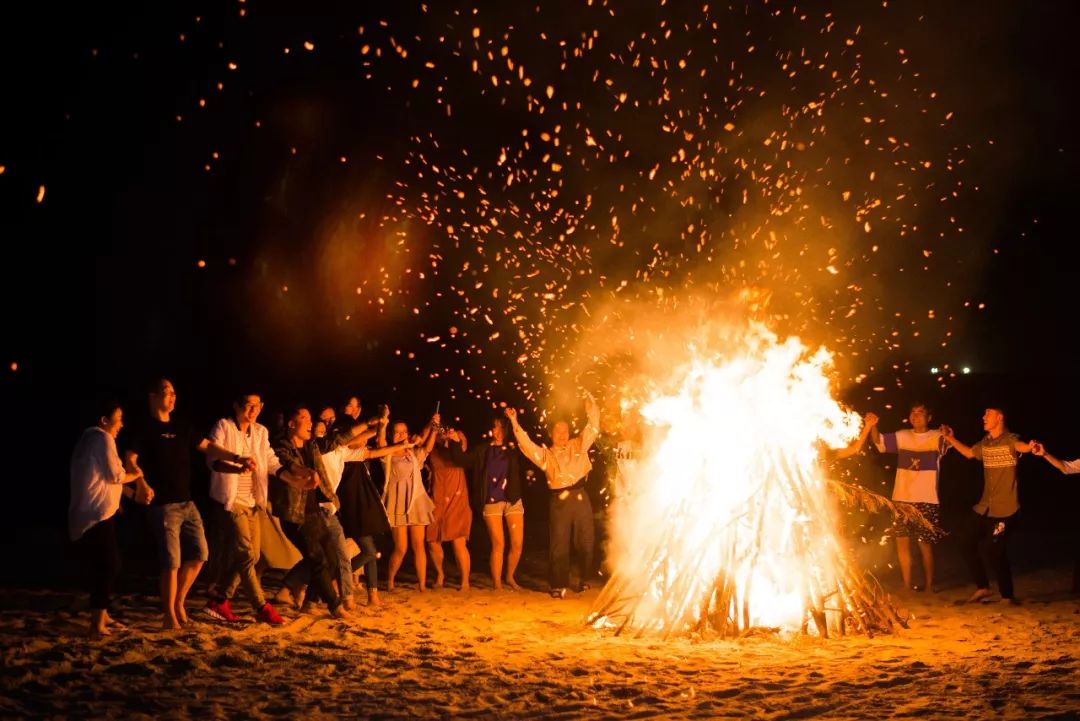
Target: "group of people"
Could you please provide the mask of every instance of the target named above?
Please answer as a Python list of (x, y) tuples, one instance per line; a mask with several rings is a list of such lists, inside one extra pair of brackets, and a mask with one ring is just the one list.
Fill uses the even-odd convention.
[[(362, 420), (360, 399), (348, 397), (338, 417), (334, 406), (321, 407), (316, 418), (308, 407), (294, 407), (282, 416), (282, 427), (274, 434), (257, 420), (264, 406), (258, 394), (240, 394), (232, 403), (232, 414), (217, 421), (203, 437), (174, 416), (177, 394), (171, 381), (161, 377), (148, 387), (146, 412), (118, 445), (125, 418), (119, 402), (106, 400), (95, 412), (96, 423), (82, 432), (71, 461), (70, 536), (82, 553), (89, 579), (92, 636), (106, 636), (113, 621), (108, 610), (121, 565), (115, 520), (123, 495), (146, 506), (160, 564), (160, 592), (164, 628), (178, 629), (188, 622), (186, 599), (197, 577), (209, 563), (206, 614), (225, 623), (240, 621), (231, 604), (241, 585), (258, 621), (277, 626), (285, 622), (262, 588), (261, 571), (266, 564), (290, 568), (273, 602), (299, 608), (318, 599), (337, 617), (346, 619), (355, 608), (354, 590), (362, 577), (369, 605), (379, 606), (376, 536), (389, 532), (393, 540), (385, 589), (392, 591), (407, 552), (411, 549), (420, 592), (427, 589), (428, 556), (434, 565), (436, 586), (444, 585), (444, 544), (451, 544), (461, 579), (460, 590), (468, 590), (472, 564), (467, 543), (475, 509), (481, 513), (491, 541), (490, 574), (494, 588), (521, 589), (515, 577), (524, 542), (524, 484), (518, 449), (545, 473), (550, 491), (550, 595), (563, 599), (570, 586), (571, 544), (582, 560), (578, 591), (587, 589), (593, 550), (593, 513), (584, 485), (590, 469), (589, 450), (599, 432), (599, 406), (587, 399), (588, 426), (573, 439), (564, 420), (553, 424), (551, 446), (536, 444), (521, 427), (513, 408), (494, 418), (484, 441), (471, 446), (462, 430), (443, 426), (437, 411), (420, 433), (413, 434), (403, 421), (391, 422), (389, 408), (383, 405), (377, 415)], [(210, 541), (192, 492), (192, 458), (202, 455), (210, 468)], [(378, 490), (368, 461), (380, 461), (384, 488)]]
[[(1023, 441), (1006, 427), (1004, 410), (999, 407), (987, 407), (982, 417), (984, 436), (970, 447), (957, 439), (951, 427), (930, 428), (931, 408), (918, 401), (910, 406), (908, 417), (909, 428), (883, 434), (879, 429), (877, 415), (867, 414), (860, 437), (841, 456), (857, 453), (869, 436), (879, 452), (897, 455), (896, 473), (892, 497), (893, 503), (912, 506), (919, 514), (898, 514), (890, 533), (895, 539), (899, 564), (905, 587), (917, 591), (934, 590), (935, 547), (949, 535), (941, 526), (939, 488), (941, 459), (951, 449), (982, 464), (984, 481), (980, 498), (963, 519), (958, 530), (960, 548), (975, 588), (967, 602), (988, 602), (995, 599), (991, 590), (987, 563), (995, 570), (1000, 599), (1013, 604), (1020, 603), (1015, 593), (1007, 546), (1016, 524), (1019, 506), (1017, 466), (1021, 454), (1028, 453), (1042, 458), (1065, 474), (1080, 473), (1080, 460), (1062, 461), (1050, 454), (1039, 441)], [(923, 580), (915, 580), (913, 574), (914, 539), (923, 570)], [(1080, 592), (1079, 575), (1074, 582)]]
[[(359, 398), (349, 397), (340, 409), (294, 407), (281, 417), (281, 428), (274, 434), (257, 421), (264, 405), (259, 394), (237, 395), (230, 415), (217, 421), (205, 437), (174, 417), (176, 390), (164, 377), (148, 388), (146, 412), (119, 447), (116, 440), (124, 423), (121, 406), (113, 400), (96, 410), (96, 421), (78, 440), (71, 463), (70, 537), (83, 552), (90, 578), (91, 634), (108, 635), (111, 621), (108, 610), (121, 563), (114, 518), (124, 495), (146, 506), (160, 561), (160, 592), (164, 627), (176, 629), (188, 622), (185, 599), (208, 561), (206, 614), (226, 623), (241, 620), (231, 605), (241, 585), (258, 621), (280, 626), (284, 621), (263, 590), (260, 575), (266, 564), (289, 569), (273, 603), (298, 608), (317, 600), (342, 619), (355, 609), (354, 592), (362, 577), (368, 605), (380, 606), (376, 537), (388, 532), (393, 538), (385, 589), (392, 591), (406, 555), (411, 549), (420, 592), (426, 590), (430, 556), (437, 588), (445, 585), (444, 544), (450, 543), (460, 575), (460, 590), (468, 590), (472, 564), (468, 544), (474, 511), (481, 513), (490, 541), (489, 571), (494, 589), (520, 589), (515, 576), (523, 549), (525, 508), (521, 454), (544, 473), (549, 494), (549, 583), (553, 599), (588, 589), (594, 553), (594, 513), (585, 485), (591, 469), (590, 451), (600, 432), (599, 404), (585, 397), (586, 426), (576, 437), (565, 420), (550, 425), (550, 446), (535, 442), (521, 426), (513, 407), (493, 418), (484, 441), (471, 445), (462, 430), (443, 426), (438, 411), (418, 434), (403, 421), (391, 422), (388, 406), (364, 420)], [(1020, 454), (1032, 452), (1065, 473), (1080, 473), (1080, 460), (1060, 461), (1036, 441), (1025, 442), (1007, 430), (1002, 408), (987, 408), (982, 418), (986, 435), (971, 447), (958, 440), (949, 426), (930, 429), (931, 411), (924, 403), (910, 406), (909, 428), (882, 434), (875, 414), (866, 414), (861, 435), (834, 458), (854, 456), (870, 438), (879, 452), (898, 455), (893, 501), (919, 511), (897, 515), (893, 530), (904, 585), (918, 591), (934, 588), (935, 546), (948, 535), (942, 528), (938, 491), (940, 460), (950, 448), (983, 464), (984, 488), (959, 535), (975, 589), (970, 602), (992, 599), (985, 555), (994, 567), (1001, 599), (1016, 603), (1007, 549), (1018, 509), (1017, 464)], [(614, 492), (622, 494), (640, 458), (641, 432), (634, 422), (625, 422), (615, 445)], [(192, 458), (201, 453), (210, 469), (211, 544), (192, 494)], [(380, 462), (384, 484), (380, 492), (368, 464)], [(914, 547), (922, 561), (923, 579), (913, 580)], [(571, 585), (571, 557), (580, 559), (578, 581)]]

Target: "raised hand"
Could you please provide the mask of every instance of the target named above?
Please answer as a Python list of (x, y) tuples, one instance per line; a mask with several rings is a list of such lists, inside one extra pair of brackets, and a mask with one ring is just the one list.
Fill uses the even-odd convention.
[(879, 420), (878, 416), (872, 412), (868, 412), (864, 417), (864, 424), (867, 428), (871, 428), (877, 425)]
[(505, 415), (512, 423), (516, 423), (517, 417), (517, 411), (513, 408), (508, 406), (505, 410)]
[(149, 485), (144, 482), (140, 482), (136, 484), (134, 495), (134, 500), (138, 503), (144, 505), (149, 505), (152, 501), (154, 497), (154, 491)]
[(1031, 449), (1031, 453), (1035, 456), (1044, 457), (1046, 453), (1044, 445), (1036, 440), (1032, 440), (1030, 443)]

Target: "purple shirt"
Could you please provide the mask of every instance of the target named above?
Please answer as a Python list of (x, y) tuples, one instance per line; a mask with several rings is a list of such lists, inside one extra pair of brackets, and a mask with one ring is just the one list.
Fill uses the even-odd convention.
[(484, 468), (486, 483), (486, 503), (497, 503), (506, 501), (506, 488), (508, 480), (510, 458), (508, 449), (504, 447), (490, 446), (487, 451)]

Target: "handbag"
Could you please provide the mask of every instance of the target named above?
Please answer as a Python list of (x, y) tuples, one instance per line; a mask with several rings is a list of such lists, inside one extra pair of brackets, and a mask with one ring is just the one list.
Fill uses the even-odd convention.
[(302, 555), (286, 536), (277, 517), (272, 515), (264, 508), (260, 508), (256, 511), (260, 528), (260, 541), (262, 560), (271, 568), (289, 570), (302, 559)]

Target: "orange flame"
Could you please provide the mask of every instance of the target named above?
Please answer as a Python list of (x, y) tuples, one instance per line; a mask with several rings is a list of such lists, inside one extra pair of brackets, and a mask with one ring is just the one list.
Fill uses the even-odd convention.
[(812, 353), (795, 337), (782, 342), (762, 325), (752, 325), (735, 347), (718, 353), (692, 352), (693, 358), (675, 372), (675, 392), (657, 393), (642, 406), (642, 415), (656, 432), (636, 465), (623, 464), (627, 489), (612, 505), (609, 557), (613, 564), (615, 580), (626, 584), (621, 595), (638, 599), (618, 619), (593, 616), (594, 625), (672, 632), (690, 631), (718, 615), (735, 618), (737, 628), (776, 627), (795, 629), (805, 626), (811, 608), (819, 608), (835, 586), (842, 550), (835, 535), (836, 515), (819, 462), (822, 445), (841, 447), (858, 434), (859, 416), (842, 408), (831, 394), (831, 356), (824, 348)]

